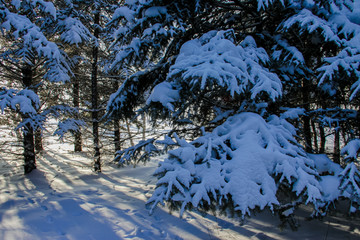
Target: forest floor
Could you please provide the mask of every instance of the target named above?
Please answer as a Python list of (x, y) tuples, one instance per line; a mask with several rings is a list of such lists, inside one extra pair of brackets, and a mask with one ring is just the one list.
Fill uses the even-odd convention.
[(360, 239), (360, 219), (351, 219), (339, 216), (326, 217), (322, 220), (305, 221), (309, 214), (304, 207), (296, 218), (300, 226), (298, 231), (293, 231), (288, 227), (284, 229), (279, 228), (280, 221), (269, 213), (261, 213), (246, 219), (242, 224), (237, 220), (221, 216), (206, 215), (195, 212), (188, 212), (180, 219), (178, 212), (169, 213), (167, 207), (158, 207), (151, 216), (146, 208), (145, 204), (155, 188), (156, 178), (152, 176), (161, 157), (153, 160), (145, 166), (118, 168), (109, 161), (104, 160), (104, 165), (101, 173), (93, 173), (91, 166), (91, 157), (89, 153), (73, 153), (70, 143), (60, 143), (53, 137), (48, 137), (44, 144), (46, 149), (39, 155), (37, 163), (38, 169), (27, 175), (23, 176), (22, 160), (21, 155), (17, 156), (7, 153), (2, 149), (0, 153), (0, 239), (8, 240), (33, 239), (97, 239), (101, 240), (114, 239), (214, 239), (353, 239)]

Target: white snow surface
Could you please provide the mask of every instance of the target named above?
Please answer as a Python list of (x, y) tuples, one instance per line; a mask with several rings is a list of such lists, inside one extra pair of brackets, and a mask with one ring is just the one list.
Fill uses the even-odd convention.
[[(243, 225), (237, 220), (227, 218), (222, 216), (202, 215), (196, 212), (185, 212), (183, 218), (179, 218), (177, 213), (171, 216), (166, 208), (158, 207), (152, 215), (148, 214), (145, 203), (150, 196), (155, 186), (156, 178), (152, 176), (159, 161), (155, 159), (145, 166), (131, 167), (119, 169), (110, 164), (108, 160), (104, 160), (103, 173), (97, 174), (91, 171), (91, 154), (87, 152), (79, 153), (72, 152), (73, 146), (67, 143), (57, 143), (55, 137), (46, 136), (45, 143), (45, 150), (38, 158), (38, 169), (26, 176), (23, 175), (22, 162), (21, 157), (6, 153), (9, 145), (1, 145), (0, 162), (0, 239), (34, 240), (41, 239), (176, 239), (317, 239), (360, 239), (360, 222), (348, 220), (337, 216), (327, 217), (320, 221), (305, 221), (305, 216), (310, 215), (306, 208), (301, 209), (296, 218), (300, 224), (300, 230), (296, 232), (286, 229), (282, 231), (278, 228), (279, 220), (267, 212), (262, 213), (245, 220)], [(3, 127), (0, 132), (0, 139), (8, 138), (9, 130)]]

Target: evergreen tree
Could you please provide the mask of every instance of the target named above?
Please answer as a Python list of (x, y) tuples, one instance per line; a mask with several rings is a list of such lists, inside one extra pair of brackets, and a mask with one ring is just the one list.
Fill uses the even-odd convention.
[[(142, 70), (127, 78), (109, 100), (106, 117), (115, 119), (134, 116), (140, 111), (147, 111), (154, 120), (163, 119), (170, 120), (174, 128), (161, 143), (178, 148), (172, 151), (156, 172), (159, 178), (157, 188), (149, 201), (153, 209), (157, 204), (166, 202), (182, 212), (187, 208), (216, 209), (238, 213), (243, 217), (255, 209), (269, 208), (282, 216), (291, 217), (295, 207), (300, 204), (312, 204), (315, 216), (324, 215), (329, 205), (341, 197), (355, 196), (352, 200), (358, 202), (358, 178), (356, 165), (347, 166), (344, 171), (340, 165), (340, 132), (348, 139), (358, 131), (358, 116), (356, 107), (358, 103), (359, 68), (358, 59), (360, 46), (358, 40), (359, 20), (352, 1), (281, 1), (273, 0), (241, 1), (126, 1), (124, 5), (116, 10), (108, 26), (113, 28), (114, 42), (111, 49), (115, 57), (111, 67), (118, 70), (130, 64)], [(327, 157), (308, 154), (314, 151), (316, 124), (320, 127), (321, 151), (324, 151), (325, 137), (324, 128), (333, 129), (335, 140), (333, 163)], [(118, 159), (121, 164), (135, 157), (141, 158), (157, 148), (151, 139), (119, 153)], [(340, 183), (332, 189), (326, 187), (331, 181)], [(145, 154), (139, 154), (143, 148)]]
[(32, 1), (24, 1), (0, 2), (0, 18), (1, 30), (6, 41), (12, 42), (10, 47), (0, 54), (3, 62), (2, 66), (11, 71), (18, 67), (18, 74), (21, 84), (18, 89), (2, 89), (0, 98), (2, 112), (8, 107), (21, 114), (23, 120), (17, 127), (22, 128), (24, 136), (24, 172), (28, 173), (36, 168), (34, 136), (35, 132), (42, 128), (43, 124), (46, 119), (46, 114), (53, 111), (50, 110), (39, 113), (40, 101), (36, 93), (38, 88), (43, 82), (36, 80), (36, 72), (38, 68), (43, 73), (42, 78), (52, 82), (65, 82), (69, 80), (70, 68), (67, 58), (63, 51), (54, 42), (50, 40), (51, 31), (54, 27), (53, 23), (56, 18), (56, 10), (54, 6), (51, 2), (41, 1)]

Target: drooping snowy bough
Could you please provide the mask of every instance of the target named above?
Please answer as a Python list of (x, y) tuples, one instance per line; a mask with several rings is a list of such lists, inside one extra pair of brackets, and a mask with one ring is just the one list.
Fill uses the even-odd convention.
[(317, 212), (321, 204), (321, 190), (318, 173), (314, 168), (314, 163), (298, 145), (293, 137), (295, 130), (288, 122), (275, 116), (271, 116), (266, 122), (259, 114), (252, 113), (241, 113), (227, 119), (223, 124), (215, 128), (213, 132), (208, 133), (192, 142), (188, 142), (177, 138), (177, 143), (180, 147), (169, 152), (169, 156), (160, 166), (155, 173), (159, 178), (155, 192), (148, 202), (152, 204), (151, 210), (159, 203), (169, 202), (174, 209), (181, 209), (181, 214), (188, 208), (234, 210), (244, 216), (254, 209), (281, 209), (285, 210), (299, 202), (313, 203)]

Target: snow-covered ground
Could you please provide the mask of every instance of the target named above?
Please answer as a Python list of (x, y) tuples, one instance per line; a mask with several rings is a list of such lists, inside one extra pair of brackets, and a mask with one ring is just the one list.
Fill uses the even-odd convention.
[(221, 216), (205, 215), (194, 212), (188, 212), (184, 214), (183, 218), (179, 218), (177, 212), (170, 214), (166, 208), (159, 207), (153, 215), (149, 215), (145, 204), (154, 189), (156, 179), (152, 175), (159, 160), (154, 160), (145, 166), (118, 168), (112, 165), (107, 160), (103, 168), (103, 172), (99, 174), (92, 172), (90, 154), (85, 153), (74, 153), (70, 144), (56, 142), (54, 138), (49, 137), (45, 142), (45, 150), (38, 159), (38, 169), (26, 176), (23, 175), (22, 162), (21, 156), (10, 155), (1, 149), (0, 160), (0, 239), (11, 240), (27, 239), (31, 240), (42, 239), (200, 239), (360, 239), (360, 222), (356, 219), (348, 219), (340, 217), (327, 217), (322, 220), (305, 221), (305, 217), (309, 214), (305, 209), (301, 210), (300, 217), (296, 217), (301, 227), (294, 233), (288, 228), (282, 230), (278, 227), (280, 223), (277, 217), (273, 217), (270, 213), (262, 213), (247, 219), (242, 226), (239, 221)]

